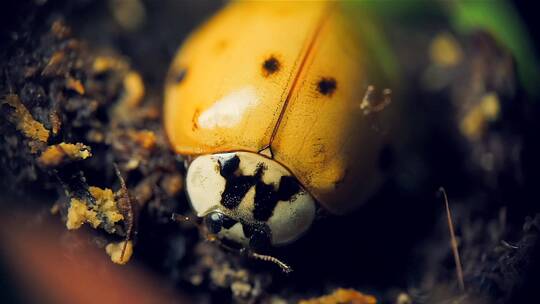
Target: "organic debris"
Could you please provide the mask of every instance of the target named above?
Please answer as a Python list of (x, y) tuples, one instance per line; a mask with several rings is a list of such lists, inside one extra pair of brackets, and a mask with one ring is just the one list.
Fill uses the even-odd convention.
[(49, 146), (42, 153), (38, 159), (38, 162), (42, 165), (46, 167), (55, 167), (63, 163), (67, 160), (75, 161), (78, 160), (83, 160), (91, 156), (91, 152), (89, 147), (81, 143), (72, 144), (63, 142), (56, 145)]
[(376, 298), (370, 295), (366, 295), (352, 289), (337, 289), (332, 293), (328, 295), (317, 298), (306, 300), (301, 300), (298, 304), (336, 304), (340, 303), (361, 304), (377, 304)]
[(35, 120), (27, 109), (21, 101), (18, 95), (12, 94), (7, 94), (2, 101), (2, 105), (6, 104), (10, 106), (14, 110), (9, 114), (7, 116), (8, 120), (15, 125), (17, 129), (23, 133), (27, 138), (32, 140), (47, 143), (50, 133), (41, 123)]
[(130, 259), (133, 253), (133, 245), (131, 241), (123, 241), (118, 243), (109, 243), (105, 248), (107, 253), (110, 257), (113, 262), (117, 264), (123, 265), (127, 263)]
[[(39, 26), (23, 30), (29, 31), (25, 39), (15, 41), (11, 47), (11, 59), (3, 63), (5, 80), (10, 85), (2, 89), (2, 109), (7, 121), (0, 126), (4, 135), (1, 150), (2, 173), (20, 182), (31, 181), (43, 191), (50, 193), (55, 204), (53, 209), (65, 219), (66, 227), (70, 230), (78, 229), (85, 223), (96, 229), (102, 229), (109, 233), (112, 241), (118, 236), (125, 237), (124, 247), (116, 261), (127, 262), (133, 248), (137, 211), (149, 203), (147, 209), (158, 217), (165, 216), (176, 208), (171, 199), (179, 194), (182, 187), (182, 179), (176, 157), (170, 152), (163, 134), (156, 105), (144, 99), (144, 87), (140, 74), (131, 69), (127, 61), (113, 52), (92, 50), (83, 42), (72, 37), (72, 32), (60, 18), (49, 23), (49, 30), (41, 31)], [(119, 174), (120, 182), (114, 175), (116, 164), (125, 176), (125, 180)], [(16, 183), (9, 183), (15, 193), (19, 191)], [(119, 183), (121, 188), (115, 194), (113, 190)], [(60, 197), (54, 198), (53, 193), (62, 193)]]
[[(89, 187), (88, 190), (94, 199), (93, 204), (89, 205), (85, 202), (76, 198), (71, 199), (67, 217), (66, 227), (71, 230), (80, 228), (84, 222), (88, 222), (94, 229), (101, 225), (108, 227), (114, 227), (117, 222), (124, 220), (124, 216), (120, 212), (111, 189), (103, 189), (96, 187)], [(115, 232), (115, 228), (109, 228), (111, 233)]]

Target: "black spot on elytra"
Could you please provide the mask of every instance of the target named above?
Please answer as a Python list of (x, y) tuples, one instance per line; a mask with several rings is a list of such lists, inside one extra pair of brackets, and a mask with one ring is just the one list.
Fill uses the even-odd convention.
[(262, 67), (263, 76), (267, 77), (279, 71), (281, 65), (278, 59), (277, 59), (273, 56), (271, 56), (263, 62)]
[(181, 83), (185, 78), (187, 74), (187, 69), (185, 68), (180, 68), (173, 76), (173, 81), (177, 84)]
[(335, 79), (330, 77), (324, 77), (319, 80), (319, 81), (317, 85), (317, 90), (322, 94), (326, 96), (330, 96), (333, 94), (337, 87), (337, 83)]

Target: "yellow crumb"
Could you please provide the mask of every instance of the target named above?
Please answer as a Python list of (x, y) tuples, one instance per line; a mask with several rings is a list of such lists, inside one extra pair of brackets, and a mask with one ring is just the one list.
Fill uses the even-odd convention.
[(58, 51), (54, 53), (53, 53), (47, 64), (42, 71), (41, 75), (48, 76), (57, 75), (59, 71), (59, 64), (63, 61), (65, 57), (65, 53), (62, 51)]
[(52, 131), (54, 135), (58, 134), (59, 131), (62, 125), (62, 122), (59, 116), (58, 112), (53, 110), (54, 111), (51, 111), (49, 115), (49, 119), (51, 123), (52, 127)]
[(106, 247), (105, 249), (107, 253), (111, 258), (112, 261), (117, 264), (121, 264), (122, 265), (127, 263), (130, 259), (133, 253), (133, 245), (131, 241), (128, 241), (126, 246), (125, 247), (124, 255), (122, 257), (122, 252), (124, 249), (125, 240), (117, 243), (109, 243)]
[(124, 92), (119, 103), (126, 106), (129, 108), (133, 108), (139, 105), (145, 93), (145, 89), (143, 81), (140, 75), (141, 74), (131, 71), (124, 77), (123, 83), (124, 87)]
[(153, 149), (156, 145), (156, 137), (154, 133), (154, 132), (147, 130), (141, 130), (143, 131), (139, 131), (129, 132), (129, 135), (133, 141), (134, 141), (140, 146), (145, 149), (149, 149), (147, 150)]
[(51, 206), (50, 211), (50, 212), (52, 215), (56, 215), (59, 214), (60, 210), (60, 205), (59, 203), (55, 203)]
[(433, 63), (440, 66), (445, 67), (449, 67), (454, 66), (462, 60), (463, 56), (461, 48), (459, 44), (454, 37), (450, 34), (445, 32), (446, 33), (441, 33), (436, 36), (431, 43), (429, 51), (430, 57)]
[(88, 190), (95, 200), (95, 204), (93, 206), (89, 206), (83, 201), (77, 198), (72, 198), (70, 204), (68, 211), (66, 226), (69, 230), (78, 229), (85, 223), (89, 223), (94, 228), (96, 228), (104, 221), (112, 226), (119, 221), (124, 219), (123, 215), (120, 212), (114, 199), (114, 195), (111, 189), (102, 189), (98, 187), (89, 186)]
[(410, 296), (406, 293), (403, 292), (399, 294), (396, 300), (396, 304), (412, 304), (413, 302)]
[(500, 111), (500, 103), (497, 94), (493, 93), (488, 93), (482, 97), (480, 103), (470, 110), (461, 121), (460, 126), (461, 133), (471, 140), (474, 140), (480, 138), (487, 126), (488, 122), (496, 120), (498, 118)]
[(112, 190), (107, 188), (103, 189), (96, 187), (90, 186), (89, 189), (90, 194), (96, 199), (97, 210), (96, 211), (101, 214), (104, 215), (109, 223), (113, 224), (121, 220), (123, 220), (123, 216), (118, 209)]
[(301, 300), (298, 304), (336, 304), (340, 303), (361, 304), (376, 304), (376, 298), (372, 296), (363, 294), (355, 290), (351, 289), (340, 289), (335, 290), (332, 294), (317, 298), (306, 300)]
[(58, 20), (54, 21), (51, 27), (51, 30), (52, 32), (57, 38), (62, 39), (70, 35), (70, 30), (61, 20)]
[(89, 210), (86, 204), (82, 201), (76, 198), (72, 198), (70, 204), (68, 211), (67, 220), (66, 225), (67, 229), (72, 230), (77, 229), (81, 227), (83, 223), (87, 222), (93, 226), (91, 227), (97, 228), (101, 222), (97, 217), (97, 213), (93, 210)]
[(85, 93), (85, 89), (81, 81), (73, 78), (67, 78), (66, 81), (66, 87), (76, 92), (80, 95), (82, 95)]
[(98, 73), (106, 72), (106, 71), (114, 69), (117, 70), (122, 70), (127, 68), (127, 66), (125, 62), (118, 58), (111, 57), (107, 56), (100, 56), (96, 57), (93, 63), (93, 70)]
[(64, 142), (57, 145), (50, 146), (42, 153), (38, 159), (38, 161), (41, 165), (49, 167), (53, 167), (61, 164), (63, 160), (67, 158), (73, 160), (78, 160), (85, 159), (91, 156), (90, 147), (80, 143), (73, 144)]
[(38, 141), (43, 142), (47, 142), (49, 137), (50, 133), (42, 124), (34, 119), (31, 114), (21, 101), (17, 94), (9, 94), (0, 102), (3, 104), (7, 104), (16, 110), (8, 116), (8, 120), (12, 123), (16, 125), (16, 128), (24, 134), (27, 138)]

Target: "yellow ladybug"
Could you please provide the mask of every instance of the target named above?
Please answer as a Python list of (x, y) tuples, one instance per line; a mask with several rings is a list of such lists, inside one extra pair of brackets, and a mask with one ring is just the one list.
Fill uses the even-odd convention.
[(378, 164), (379, 156), (388, 140), (378, 126), (384, 126), (391, 117), (389, 110), (368, 114), (376, 76), (368, 70), (374, 66), (354, 25), (349, 23), (342, 6), (329, 2), (234, 2), (221, 11), (188, 38), (178, 52), (170, 68), (165, 91), (164, 124), (172, 149), (190, 159), (186, 180), (186, 189), (192, 208), (199, 217), (203, 217), (209, 231), (220, 238), (254, 249), (287, 244), (297, 239), (308, 230), (314, 219), (319, 206), (335, 214), (342, 214), (354, 209), (364, 202), (380, 184), (382, 177)]

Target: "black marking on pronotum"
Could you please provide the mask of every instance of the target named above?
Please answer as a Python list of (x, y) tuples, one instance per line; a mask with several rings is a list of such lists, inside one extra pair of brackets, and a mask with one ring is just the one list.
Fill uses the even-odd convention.
[(333, 94), (337, 87), (337, 83), (335, 79), (331, 77), (324, 77), (319, 80), (319, 81), (317, 85), (317, 90), (322, 94), (326, 96), (330, 96)]
[(238, 156), (234, 155), (232, 158), (226, 159), (225, 160), (219, 159), (220, 171), (220, 175), (225, 178), (227, 179), (232, 176), (233, 176), (236, 171), (239, 167), (240, 160)]
[(267, 77), (279, 71), (281, 64), (278, 59), (277, 59), (273, 56), (271, 56), (265, 60), (262, 65), (262, 71), (264, 76)]
[(280, 180), (278, 190), (274, 190), (274, 185), (264, 183), (261, 179), (262, 175), (266, 169), (262, 164), (258, 165), (255, 175), (249, 176), (238, 174), (238, 170), (240, 163), (240, 159), (236, 154), (234, 157), (224, 160), (219, 160), (220, 173), (226, 180), (225, 188), (221, 197), (221, 204), (228, 209), (233, 209), (238, 206), (251, 187), (255, 186), (255, 192), (253, 216), (255, 220), (262, 221), (268, 220), (272, 215), (275, 207), (278, 201), (292, 201), (294, 196), (300, 191), (300, 186), (294, 177), (290, 176), (282, 176)]
[(269, 219), (272, 215), (275, 207), (279, 201), (293, 201), (293, 196), (297, 194), (300, 190), (300, 186), (294, 177), (290, 176), (282, 176), (280, 180), (278, 191), (275, 191), (273, 185), (268, 185), (262, 182), (257, 183), (254, 205), (253, 215), (256, 220), (265, 221)]
[(229, 229), (237, 223), (237, 221), (225, 215), (224, 214), (222, 224), (223, 228), (228, 229)]
[(265, 167), (259, 166), (254, 176), (238, 175), (234, 173), (238, 170), (240, 160), (236, 154), (234, 157), (223, 161), (219, 159), (220, 173), (226, 180), (225, 188), (221, 197), (221, 204), (228, 209), (233, 209), (238, 206), (251, 187), (253, 187), (261, 177)]

